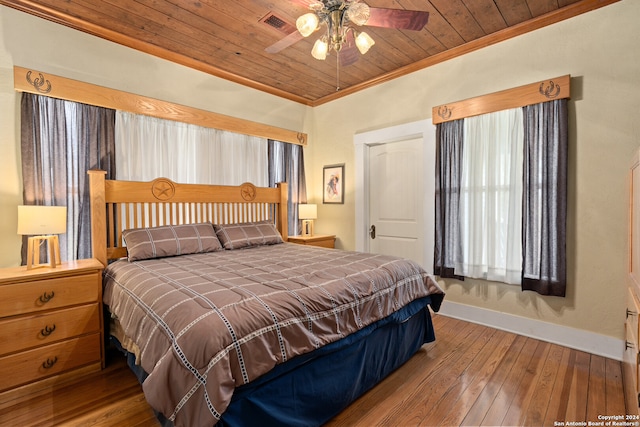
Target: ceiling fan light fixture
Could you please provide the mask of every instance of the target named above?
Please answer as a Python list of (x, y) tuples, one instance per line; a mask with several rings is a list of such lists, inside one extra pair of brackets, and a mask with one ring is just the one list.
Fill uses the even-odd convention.
[(352, 3), (348, 8), (346, 12), (348, 17), (350, 21), (359, 26), (365, 25), (370, 17), (370, 9), (368, 5), (364, 3)]
[(328, 44), (326, 40), (323, 39), (325, 38), (321, 38), (317, 40), (316, 41), (312, 49), (311, 53), (314, 58), (318, 60), (325, 60), (327, 56), (328, 52)]
[(355, 43), (357, 47), (361, 54), (366, 54), (371, 47), (376, 43), (366, 32), (360, 32), (355, 39)]
[(307, 37), (311, 34), (318, 28), (319, 22), (318, 16), (314, 13), (309, 12), (299, 17), (296, 21), (296, 27), (300, 33), (303, 37)]

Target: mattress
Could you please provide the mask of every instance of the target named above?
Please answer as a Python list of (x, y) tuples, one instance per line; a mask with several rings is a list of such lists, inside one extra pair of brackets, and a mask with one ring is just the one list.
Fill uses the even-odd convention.
[(381, 321), (414, 301), (427, 297), (433, 310), (438, 310), (444, 294), (432, 277), (414, 262), (393, 257), (283, 243), (242, 249), (131, 262), (123, 260), (112, 263), (105, 271), (104, 302), (138, 353), (140, 366), (148, 375), (142, 385), (149, 404), (176, 425), (211, 426), (220, 420), (233, 398), (235, 391), (254, 382), (280, 365), (342, 340)]

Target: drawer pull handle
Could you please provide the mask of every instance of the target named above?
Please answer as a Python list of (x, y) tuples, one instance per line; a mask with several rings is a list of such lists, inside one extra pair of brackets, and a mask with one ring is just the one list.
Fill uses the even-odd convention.
[(57, 355), (56, 357), (55, 355), (53, 359), (49, 358), (44, 362), (42, 363), (42, 367), (45, 369), (49, 369), (53, 367), (56, 363), (58, 360)]
[(52, 327), (46, 326), (42, 329), (41, 330), (40, 332), (42, 336), (46, 337), (50, 335), (55, 331), (56, 327), (56, 326), (54, 323)]
[(44, 304), (50, 301), (55, 295), (54, 291), (51, 291), (50, 295), (45, 292), (39, 297), (39, 301)]

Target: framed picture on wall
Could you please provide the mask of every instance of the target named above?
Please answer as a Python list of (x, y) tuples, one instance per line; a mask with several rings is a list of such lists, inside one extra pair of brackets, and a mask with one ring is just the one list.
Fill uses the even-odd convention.
[(329, 165), (323, 167), (323, 203), (328, 204), (344, 204), (344, 164), (339, 164), (337, 165)]

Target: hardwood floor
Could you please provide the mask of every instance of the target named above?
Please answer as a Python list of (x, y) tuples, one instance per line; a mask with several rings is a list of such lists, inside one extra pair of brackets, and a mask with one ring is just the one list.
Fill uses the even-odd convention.
[(379, 425), (392, 426), (481, 426), (553, 426), (555, 422), (577, 421), (582, 422), (598, 422), (598, 415), (622, 415), (626, 414), (623, 392), (621, 363), (616, 361), (529, 338), (434, 314), (437, 342), (422, 348), (411, 360), (329, 423), (330, 427)]
[[(481, 426), (554, 426), (561, 422), (598, 422), (598, 415), (625, 415), (621, 362), (435, 314), (434, 319), (437, 341), (424, 347), (403, 366), (328, 423), (326, 427), (357, 426)], [(111, 357), (107, 369), (78, 383), (56, 388), (50, 394), (34, 396), (25, 402), (0, 405), (0, 425), (23, 426), (157, 426), (153, 413), (145, 401), (137, 381), (120, 357)]]

